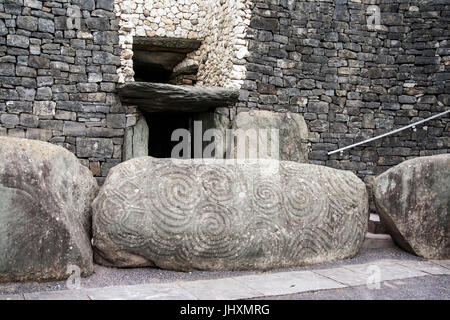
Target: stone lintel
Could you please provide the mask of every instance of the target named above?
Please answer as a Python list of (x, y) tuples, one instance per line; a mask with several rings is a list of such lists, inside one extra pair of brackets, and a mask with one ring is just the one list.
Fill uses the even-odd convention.
[(185, 53), (189, 53), (194, 51), (198, 49), (201, 45), (201, 41), (194, 39), (175, 38), (163, 37), (134, 37), (133, 42), (133, 50), (152, 51), (165, 51)]
[(239, 96), (239, 90), (235, 89), (218, 87), (203, 87), (191, 86), (173, 85), (161, 83), (141, 82), (129, 82), (118, 86), (118, 93), (123, 103), (129, 105), (135, 105), (141, 108), (142, 112), (201, 112), (215, 108), (232, 106), (237, 100)]

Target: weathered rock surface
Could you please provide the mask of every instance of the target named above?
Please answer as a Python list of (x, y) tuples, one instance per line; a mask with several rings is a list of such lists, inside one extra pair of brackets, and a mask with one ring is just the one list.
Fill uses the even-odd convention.
[(77, 265), (84, 276), (93, 273), (93, 264), (91, 244), (91, 216), (90, 205), (98, 190), (97, 183), (88, 169), (80, 164), (74, 155), (65, 149), (44, 142), (12, 138), (0, 137), (0, 282), (34, 280), (32, 281), (64, 279), (68, 277), (67, 270), (68, 265)]
[(352, 173), (321, 166), (269, 160), (236, 163), (232, 160), (211, 160), (207, 161), (163, 159), (145, 157), (127, 161), (113, 168), (93, 205), (94, 259), (100, 264), (120, 267), (155, 266), (166, 269), (187, 271), (192, 270), (240, 270), (263, 269), (296, 266), (323, 262), (352, 257), (356, 254), (363, 241), (368, 219), (368, 203), (365, 184)]
[(200, 47), (202, 42), (200, 40), (192, 39), (177, 38), (165, 37), (134, 37), (133, 42), (133, 50), (154, 51), (173, 52), (186, 53), (186, 54), (196, 50)]
[(374, 194), (376, 207), (381, 218), (396, 243), (405, 250), (428, 259), (450, 259), (450, 154), (444, 154), (435, 156), (415, 158), (404, 162), (390, 169), (376, 178), (374, 182)]
[[(237, 115), (233, 124), (233, 128), (245, 130), (254, 129), (257, 131), (261, 129), (278, 129), (279, 160), (302, 162), (308, 162), (308, 130), (307, 125), (304, 119), (300, 114), (289, 113), (283, 113), (267, 111), (252, 110), (251, 112), (242, 112)], [(270, 151), (272, 140), (271, 134), (267, 131), (267, 147)]]
[[(226, 136), (226, 131), (230, 128), (230, 124), (229, 113), (223, 111), (225, 108), (218, 109), (213, 112), (206, 112), (198, 113), (194, 115), (194, 121), (201, 121), (202, 127), (202, 136), (205, 137), (203, 144), (203, 151), (211, 144), (211, 137), (206, 137), (205, 134), (208, 130), (212, 129), (216, 129), (220, 133), (220, 137), (214, 137), (214, 150), (211, 155), (219, 159), (226, 159)], [(209, 156), (204, 153), (203, 153), (203, 157), (207, 158)]]
[(239, 96), (239, 90), (219, 87), (203, 87), (189, 86), (173, 85), (161, 83), (141, 82), (130, 82), (118, 86), (118, 92), (121, 99), (124, 104), (139, 106), (143, 112), (168, 112), (172, 111), (183, 112), (201, 112), (213, 108), (229, 106), (236, 102)]
[(137, 122), (135, 126), (127, 128), (125, 132), (124, 145), (123, 159), (124, 161), (132, 159), (137, 157), (148, 156), (149, 152), (148, 144), (149, 142), (149, 128), (145, 118), (141, 116)]

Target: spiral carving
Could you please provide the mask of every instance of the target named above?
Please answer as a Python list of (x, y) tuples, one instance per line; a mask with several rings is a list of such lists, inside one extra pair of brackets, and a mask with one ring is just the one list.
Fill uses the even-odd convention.
[(165, 203), (165, 210), (176, 212), (191, 210), (195, 207), (198, 199), (199, 193), (198, 187), (195, 180), (190, 176), (188, 172), (182, 171), (176, 171), (172, 172), (168, 172), (158, 176), (158, 200)]
[(226, 168), (220, 166), (214, 165), (209, 166), (202, 166), (198, 169), (201, 182), (204, 190), (207, 196), (214, 200), (218, 202), (230, 201), (233, 197), (232, 187), (235, 180), (235, 178), (232, 172)]
[(207, 258), (228, 258), (233, 256), (238, 249), (238, 245), (243, 245), (236, 242), (236, 235), (230, 232), (235, 226), (234, 214), (231, 209), (219, 204), (207, 203), (198, 208), (193, 224), (194, 231), (192, 236), (192, 240), (188, 247), (191, 254), (198, 257)]
[(274, 259), (282, 259), (287, 257), (285, 253), (288, 248), (288, 239), (285, 235), (287, 231), (279, 221), (275, 221), (263, 218), (259, 218), (255, 220), (253, 225), (249, 226), (249, 231), (252, 235), (251, 248), (251, 255), (252, 255), (259, 259), (264, 259), (271, 256)]
[(149, 198), (151, 198), (153, 207), (155, 208), (158, 214), (158, 223), (165, 228), (179, 228), (189, 225), (192, 215), (189, 213), (195, 208), (199, 201), (201, 196), (201, 191), (192, 171), (187, 168), (177, 166), (175, 167), (165, 167), (159, 168), (159, 170), (152, 179), (154, 182)]
[(328, 192), (332, 195), (330, 198), (330, 217), (334, 226), (335, 238), (341, 243), (349, 243), (361, 241), (364, 237), (367, 223), (367, 219), (363, 216), (359, 214), (360, 210), (368, 211), (368, 205), (367, 201), (363, 201), (361, 205), (361, 200), (364, 200), (365, 188), (364, 184), (358, 185), (352, 184), (352, 176), (346, 172), (339, 181), (336, 181), (327, 177), (326, 182), (326, 186), (328, 186)]
[[(231, 165), (220, 162), (204, 164), (186, 160), (175, 163), (168, 159), (140, 158), (120, 165), (114, 169), (93, 205), (94, 213), (95, 237), (99, 238), (101, 243), (112, 243), (110, 248), (103, 246), (100, 250), (111, 250), (112, 253), (102, 255), (110, 257), (119, 249), (147, 259), (159, 267), (174, 270), (220, 270), (265, 269), (329, 261), (336, 258), (350, 256), (362, 242), (367, 218), (367, 204), (364, 184), (355, 177), (329, 168), (281, 161), (279, 171), (270, 176), (255, 163), (248, 163)], [(110, 262), (124, 266), (124, 260)], [(134, 263), (131, 259), (129, 267)]]
[(279, 213), (282, 207), (282, 203), (283, 199), (280, 188), (272, 181), (268, 180), (259, 180), (254, 183), (253, 190), (253, 203), (257, 210), (263, 214), (274, 214)]
[(292, 259), (300, 259), (304, 261), (313, 261), (321, 257), (325, 254), (329, 254), (333, 247), (333, 238), (329, 231), (326, 229), (318, 227), (313, 228), (304, 228), (298, 238), (292, 239), (289, 245), (294, 250), (290, 250)]
[(295, 222), (304, 225), (309, 226), (318, 222), (322, 217), (328, 213), (328, 198), (326, 193), (320, 192), (321, 187), (314, 182), (300, 177), (290, 179), (290, 182), (286, 185), (285, 194), (285, 207), (287, 212)]

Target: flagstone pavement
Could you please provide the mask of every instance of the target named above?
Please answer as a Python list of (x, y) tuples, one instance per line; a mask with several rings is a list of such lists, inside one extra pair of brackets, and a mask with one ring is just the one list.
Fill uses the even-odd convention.
[[(175, 280), (167, 282), (153, 282), (141, 284), (108, 286), (93, 288), (83, 288), (68, 290), (59, 290), (28, 292), (0, 295), (0, 300), (217, 300), (251, 299), (287, 296), (310, 292), (340, 292), (335, 289), (356, 288), (365, 287), (366, 290), (375, 290), (388, 281), (409, 279), (414, 278), (436, 276), (444, 277), (446, 285), (441, 297), (434, 297), (441, 299), (450, 299), (450, 288), (447, 287), (450, 282), (450, 260), (431, 261), (402, 259), (381, 259), (359, 264), (343, 263), (335, 267), (321, 268), (314, 268), (310, 270), (287, 271), (229, 276), (221, 278), (196, 280)], [(341, 298), (337, 293), (335, 299)]]

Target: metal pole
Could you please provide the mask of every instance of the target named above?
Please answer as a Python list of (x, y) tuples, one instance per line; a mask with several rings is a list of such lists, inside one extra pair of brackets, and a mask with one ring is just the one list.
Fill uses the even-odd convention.
[(376, 140), (393, 134), (407, 129), (412, 127), (413, 128), (421, 124), (436, 118), (444, 115), (448, 113), (450, 113), (450, 108), (449, 110), (419, 121), (409, 125), (392, 131), (360, 142), (351, 145), (332, 151), (327, 154), (329, 155), (334, 154), (360, 145), (371, 142)]

